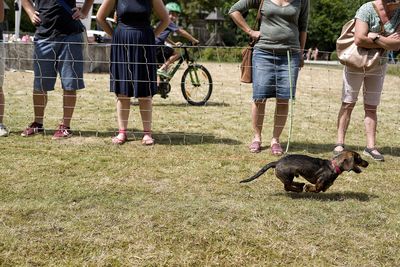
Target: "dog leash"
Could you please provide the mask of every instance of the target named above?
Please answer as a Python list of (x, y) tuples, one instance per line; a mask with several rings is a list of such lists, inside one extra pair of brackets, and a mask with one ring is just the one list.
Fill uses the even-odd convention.
[(290, 52), (288, 49), (287, 51), (288, 65), (289, 81), (290, 103), (289, 110), (290, 108), (289, 124), (289, 128), (288, 139), (285, 153), (288, 153), (292, 132), (293, 118), (294, 108), (293, 89), (292, 81), (291, 68), (291, 59)]

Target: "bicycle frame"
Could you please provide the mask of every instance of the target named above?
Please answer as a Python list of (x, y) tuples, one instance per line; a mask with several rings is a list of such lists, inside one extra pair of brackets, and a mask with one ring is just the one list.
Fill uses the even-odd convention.
[(187, 67), (183, 71), (180, 85), (183, 96), (189, 104), (199, 106), (205, 105), (211, 95), (212, 91), (212, 79), (211, 75), (207, 69), (203, 65), (195, 63), (195, 60), (191, 59), (188, 50), (191, 46), (180, 46), (181, 51), (180, 56), (175, 64), (171, 68), (168, 74), (169, 77), (166, 77), (159, 75), (158, 93), (160, 94), (162, 98), (167, 98), (168, 94), (171, 90), (170, 82), (181, 66), (183, 62), (187, 62)]
[[(173, 68), (169, 73), (170, 73), (171, 78), (164, 78), (163, 80), (164, 82), (168, 82), (173, 78), (175, 74), (178, 70), (184, 61), (185, 62), (189, 65), (187, 66), (194, 65), (195, 65), (193, 60), (191, 60), (188, 52), (188, 48), (191, 46), (180, 46), (179, 48), (183, 49), (183, 53), (181, 53), (181, 55), (179, 59)], [(194, 76), (192, 72), (190, 72), (190, 77), (192, 84), (197, 85), (199, 84), (199, 80), (197, 72), (194, 72)]]

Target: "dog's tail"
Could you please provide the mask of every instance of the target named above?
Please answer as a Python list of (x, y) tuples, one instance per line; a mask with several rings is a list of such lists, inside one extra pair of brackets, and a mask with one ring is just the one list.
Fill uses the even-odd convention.
[(273, 162), (272, 162), (266, 165), (256, 173), (256, 174), (249, 178), (245, 179), (239, 182), (242, 183), (246, 183), (252, 181), (256, 179), (263, 174), (269, 169), (271, 168), (275, 168), (277, 163), (277, 161)]

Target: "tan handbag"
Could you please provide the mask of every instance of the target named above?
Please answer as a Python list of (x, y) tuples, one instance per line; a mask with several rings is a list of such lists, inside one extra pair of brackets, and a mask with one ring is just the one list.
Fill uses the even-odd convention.
[[(356, 46), (354, 43), (354, 36), (356, 19), (352, 19), (343, 26), (342, 31), (340, 36), (336, 42), (336, 49), (339, 61), (342, 64), (349, 67), (367, 71), (379, 64), (380, 64), (382, 55), (385, 51), (384, 49), (376, 48), (369, 49)], [(380, 20), (381, 28), (381, 33), (385, 32), (384, 31), (383, 25)], [(373, 4), (375, 9), (376, 10), (375, 4)]]
[(240, 68), (241, 68), (241, 82), (246, 83), (252, 83), (252, 60), (253, 46), (249, 44), (246, 48), (242, 49), (242, 60)]
[[(252, 83), (252, 58), (253, 48), (255, 44), (255, 40), (250, 40), (250, 41), (247, 47), (242, 50), (242, 60), (240, 68), (241, 70), (241, 82), (246, 83)], [(261, 17), (261, 10), (264, 0), (262, 0), (258, 9), (258, 11), (256, 19), (255, 24), (252, 29), (256, 29), (257, 24), (259, 28), (259, 25)]]

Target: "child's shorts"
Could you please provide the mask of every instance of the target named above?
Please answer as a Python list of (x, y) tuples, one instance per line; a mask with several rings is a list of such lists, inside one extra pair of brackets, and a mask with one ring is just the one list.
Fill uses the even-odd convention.
[(80, 33), (61, 37), (58, 37), (51, 41), (44, 39), (35, 40), (34, 45), (34, 90), (41, 91), (49, 91), (54, 90), (55, 82), (56, 84), (57, 73), (60, 73), (62, 89), (71, 91), (84, 88), (83, 75), (83, 41), (82, 34)]

